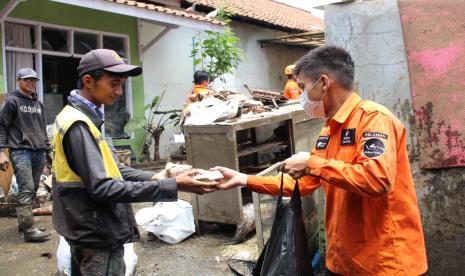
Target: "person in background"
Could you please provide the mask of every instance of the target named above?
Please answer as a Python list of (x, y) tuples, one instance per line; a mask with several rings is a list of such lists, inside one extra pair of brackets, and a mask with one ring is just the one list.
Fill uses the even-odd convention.
[(18, 205), (16, 209), (18, 221), (18, 230), (23, 233), (25, 242), (39, 242), (47, 240), (50, 234), (43, 229), (35, 228), (32, 211), (41, 175), (43, 171), (47, 161), (51, 161), (49, 154), (51, 150), (46, 131), (44, 112), (43, 105), (38, 99), (35, 90), (36, 83), (39, 79), (36, 72), (30, 68), (21, 68), (16, 75), (16, 84), (19, 89), (11, 92), (6, 99), (4, 107), (0, 115), (0, 167), (7, 165), (10, 162), (5, 150), (9, 148), (10, 156), (19, 190), (17, 196)]
[(106, 139), (102, 135), (100, 130), (105, 119), (101, 110), (102, 105), (112, 105), (123, 93), (123, 87), (129, 76), (135, 77), (142, 73), (142, 67), (126, 64), (115, 51), (107, 49), (95, 49), (83, 56), (78, 66), (78, 89), (72, 91), (68, 99), (68, 103), (56, 118), (54, 126), (53, 195), (53, 224), (55, 229), (70, 244), (72, 260), (72, 275), (125, 275), (125, 267), (123, 258), (124, 244), (137, 241), (140, 237), (130, 202), (177, 201), (177, 191), (200, 193), (211, 192), (210, 183), (194, 180), (193, 176), (198, 173), (194, 170), (182, 173), (173, 178), (159, 179), (154, 173), (142, 171), (127, 167), (116, 160)]
[[(407, 151), (407, 140), (408, 134), (399, 119), (384, 106), (361, 98), (354, 90), (354, 63), (349, 53), (341, 48), (333, 46), (321, 46), (311, 51), (299, 60), (294, 71), (305, 85), (305, 91), (300, 98), (302, 107), (311, 117), (326, 119), (326, 124), (321, 131), (311, 153), (296, 154), (284, 161), (284, 194), (288, 196), (292, 193), (294, 186), (294, 179), (299, 179), (300, 195), (305, 196), (322, 187), (326, 196), (326, 226), (328, 246), (326, 257), (326, 275), (424, 275), (427, 271), (427, 259), (420, 214)], [(279, 193), (281, 176), (248, 176), (230, 169), (217, 167), (223, 173), (225, 182), (217, 187), (227, 189), (239, 186), (246, 186), (252, 191), (274, 195)]]
[(191, 92), (187, 98), (185, 104), (185, 105), (189, 105), (189, 103), (197, 102), (202, 100), (204, 96), (206, 96), (211, 89), (210, 90), (209, 83), (209, 76), (207, 72), (202, 70), (199, 70), (194, 73), (194, 86)]
[(290, 65), (285, 68), (284, 72), (288, 79), (285, 87), (284, 90), (283, 96), (288, 99), (291, 100), (297, 100), (301, 94), (302, 93), (302, 89), (297, 81), (297, 79), (294, 74), (293, 71), (295, 67), (295, 65)]
[(194, 72), (194, 86), (192, 92), (192, 94), (206, 93), (210, 90), (209, 87), (209, 76), (207, 72), (202, 70), (201, 70)]

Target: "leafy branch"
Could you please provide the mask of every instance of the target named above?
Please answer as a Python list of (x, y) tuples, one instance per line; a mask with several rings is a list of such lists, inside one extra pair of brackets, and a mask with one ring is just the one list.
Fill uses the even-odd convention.
[[(141, 160), (144, 155), (148, 156), (148, 150), (151, 144), (152, 140), (154, 141), (155, 149), (153, 158), (150, 160), (159, 160), (160, 158), (159, 149), (160, 137), (166, 126), (171, 124), (175, 126), (179, 124), (181, 116), (180, 117), (181, 110), (176, 110), (176, 109), (165, 111), (157, 111), (160, 99), (160, 96), (155, 96), (152, 100), (152, 102), (146, 105), (144, 108), (145, 111), (149, 110), (149, 118), (141, 117), (135, 117), (131, 118), (125, 126), (123, 130), (127, 133), (131, 133), (139, 129), (144, 129), (145, 133), (141, 154)], [(154, 122), (156, 117), (159, 117), (158, 122)], [(150, 139), (147, 139), (147, 134), (150, 134)]]
[(205, 31), (194, 36), (194, 43), (190, 57), (194, 57), (194, 66), (200, 65), (200, 69), (207, 71), (211, 82), (218, 78), (223, 82), (226, 80), (221, 76), (228, 73), (233, 73), (239, 64), (244, 59), (244, 54), (241, 48), (239, 48), (239, 39), (229, 25), (230, 19), (234, 14), (225, 10), (225, 8), (221, 8), (218, 13), (217, 17), (227, 23), (223, 33), (209, 31)]

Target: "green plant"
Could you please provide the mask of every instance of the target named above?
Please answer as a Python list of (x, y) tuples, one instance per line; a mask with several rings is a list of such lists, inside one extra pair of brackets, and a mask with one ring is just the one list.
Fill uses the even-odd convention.
[(225, 74), (234, 72), (238, 65), (244, 59), (244, 53), (239, 47), (239, 39), (235, 34), (229, 24), (232, 13), (228, 12), (223, 8), (221, 8), (218, 13), (217, 17), (225, 22), (227, 25), (222, 33), (219, 32), (207, 31), (199, 33), (194, 37), (194, 43), (191, 55), (194, 59), (194, 66), (200, 65), (200, 69), (207, 71), (211, 82), (218, 78), (223, 82), (226, 80), (222, 77)]
[[(158, 105), (160, 100), (160, 96), (155, 96), (150, 103), (145, 106), (144, 111), (149, 110), (149, 118), (141, 117), (132, 117), (125, 126), (123, 130), (127, 133), (131, 133), (139, 129), (144, 129), (145, 133), (140, 155), (141, 157), (141, 161), (159, 160), (160, 156), (159, 152), (160, 148), (160, 137), (165, 129), (165, 126), (172, 124), (175, 126), (179, 124), (181, 116), (180, 117), (181, 110), (158, 111)], [(152, 140), (154, 143), (154, 154), (151, 159), (149, 155), (149, 150)], [(158, 116), (158, 121), (154, 120)]]

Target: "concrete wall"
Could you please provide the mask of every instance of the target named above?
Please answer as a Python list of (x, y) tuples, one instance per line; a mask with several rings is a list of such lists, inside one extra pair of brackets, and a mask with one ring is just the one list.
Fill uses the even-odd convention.
[(354, 59), (356, 66), (355, 76), (358, 90), (363, 98), (376, 101), (386, 106), (398, 116), (409, 131), (409, 151), (415, 184), (420, 207), (427, 249), (429, 270), (429, 275), (463, 275), (465, 263), (465, 169), (420, 170), (419, 165), (418, 145), (416, 140), (415, 121), (411, 98), (408, 68), (397, 2), (394, 0), (360, 1), (327, 6), (325, 9), (326, 43), (341, 46), (350, 51)]
[[(143, 53), (145, 102), (149, 103), (155, 95), (160, 95), (166, 86), (166, 92), (160, 106), (160, 110), (181, 109), (187, 96), (191, 92), (193, 84), (193, 74), (195, 70), (193, 63), (193, 59), (189, 57), (193, 42), (192, 38), (199, 31), (183, 27), (169, 31), (157, 42)], [(305, 53), (305, 50), (297, 48), (280, 47), (261, 48), (257, 40), (264, 38), (272, 38), (286, 33), (239, 22), (233, 22), (233, 28), (240, 39), (241, 48), (245, 51), (245, 59), (239, 66), (237, 71), (233, 74), (225, 76), (226, 84), (216, 81), (215, 88), (223, 88), (243, 93), (247, 93), (242, 86), (246, 83), (253, 88), (269, 89), (279, 91), (283, 89), (287, 78), (283, 73), (284, 67), (292, 63)], [(146, 45), (154, 36), (162, 31), (165, 27), (144, 22), (140, 22), (140, 37), (142, 45)], [(168, 127), (161, 137), (161, 156), (166, 157), (171, 148), (169, 139), (179, 128)]]

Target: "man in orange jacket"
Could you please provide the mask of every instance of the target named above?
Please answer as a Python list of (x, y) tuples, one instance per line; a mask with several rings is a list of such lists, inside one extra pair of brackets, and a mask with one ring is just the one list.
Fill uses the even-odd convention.
[[(315, 117), (326, 118), (326, 125), (321, 131), (316, 144), (310, 154), (297, 154), (284, 161), (283, 169), (286, 174), (284, 180), (284, 194), (291, 195), (295, 179), (299, 179), (301, 194), (305, 196), (322, 187), (326, 195), (326, 226), (328, 245), (326, 260), (326, 275), (421, 275), (427, 272), (427, 263), (424, 240), (416, 194), (410, 169), (406, 146), (407, 133), (399, 120), (386, 108), (374, 102), (363, 100), (353, 91), (354, 83), (354, 64), (350, 55), (343, 49), (333, 46), (324, 46), (311, 51), (299, 60), (294, 71), (305, 85), (306, 90), (301, 98), (301, 102), (306, 112)], [(275, 195), (279, 192), (280, 177), (268, 177), (248, 176), (230, 169), (219, 167), (225, 178), (218, 188), (225, 189), (238, 186), (247, 186), (251, 191)]]
[(285, 68), (285, 74), (288, 78), (288, 80), (284, 89), (284, 91), (283, 96), (288, 99), (291, 100), (299, 99), (300, 94), (301, 95), (302, 91), (293, 72), (295, 65), (290, 65)]

